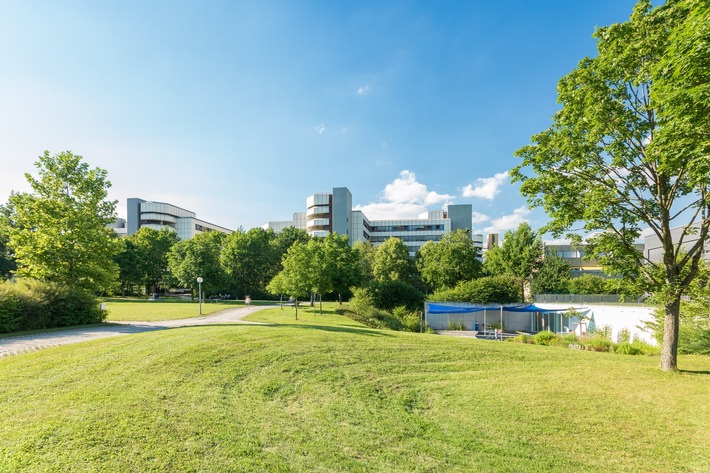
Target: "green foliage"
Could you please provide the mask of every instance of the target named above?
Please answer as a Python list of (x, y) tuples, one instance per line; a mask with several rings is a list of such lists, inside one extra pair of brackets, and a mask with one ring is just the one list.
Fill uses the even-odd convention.
[(533, 276), (531, 287), (533, 294), (565, 294), (569, 291), (568, 286), (571, 276), (571, 271), (570, 267), (563, 258), (553, 252), (549, 252), (543, 259), (538, 269)]
[(402, 327), (403, 331), (415, 332), (419, 332), (422, 328), (421, 324), (424, 322), (421, 319), (420, 313), (415, 311), (410, 311), (405, 307), (401, 306), (396, 308), (391, 313), (400, 320)]
[(613, 343), (608, 338), (601, 335), (595, 334), (585, 340), (585, 346), (590, 350), (600, 352), (608, 352), (614, 350)]
[(47, 150), (36, 163), (38, 178), (29, 174), (25, 175), (32, 189), (31, 193), (13, 193), (8, 200), (11, 212), (9, 225), (3, 225), (9, 237), (9, 246), (13, 250), (19, 276), (75, 286), (94, 291), (104, 291), (112, 286), (118, 273), (113, 257), (121, 250), (115, 234), (107, 225), (114, 221), (116, 201), (107, 201), (107, 194), (110, 184), (105, 170), (98, 168), (90, 169), (80, 156), (76, 156), (67, 151), (51, 156)]
[(483, 304), (488, 303), (511, 303), (522, 302), (522, 295), (521, 291), (522, 285), (516, 277), (505, 275), (498, 276), (484, 277), (472, 281), (468, 281), (460, 283), (453, 289), (444, 291), (437, 291), (429, 297), (429, 300), (460, 302), (471, 302)]
[(410, 311), (415, 311), (422, 310), (425, 298), (424, 294), (409, 283), (399, 280), (391, 280), (382, 282), (374, 281), (365, 288), (371, 293), (374, 306), (384, 310), (391, 311), (397, 307), (404, 306)]
[(448, 325), (448, 329), (454, 331), (461, 331), (465, 330), (465, 327), (462, 321), (454, 322), (455, 321), (450, 321)]
[(380, 282), (396, 280), (407, 282), (411, 282), (414, 280), (415, 268), (414, 264), (409, 255), (408, 247), (403, 243), (401, 239), (394, 237), (390, 237), (384, 243), (377, 247), (372, 264), (372, 270), (375, 280)]
[(632, 345), (629, 341), (623, 341), (618, 344), (615, 350), (616, 354), (635, 355), (641, 355), (642, 353), (641, 349), (636, 346)]
[(629, 343), (630, 345), (631, 340), (631, 336), (630, 332), (628, 328), (622, 328), (619, 332), (617, 336), (617, 343), (621, 344), (624, 343)]
[(529, 335), (525, 333), (517, 333), (519, 334), (514, 337), (510, 337), (507, 341), (515, 343), (532, 344), (534, 344), (534, 338)]
[(266, 291), (266, 286), (273, 275), (278, 264), (276, 252), (273, 243), (276, 236), (272, 230), (265, 230), (261, 228), (253, 228), (245, 232), (242, 228), (226, 236), (220, 255), (220, 262), (231, 284), (236, 290), (237, 296), (261, 294)]
[(540, 268), (543, 263), (543, 245), (539, 236), (535, 233), (527, 222), (522, 222), (516, 230), (506, 232), (505, 237), (500, 247), (489, 250), (486, 254), (485, 269), (488, 274), (495, 275), (510, 275), (518, 278), (525, 283), (529, 283), (534, 275)]
[(172, 248), (178, 241), (177, 233), (167, 228), (159, 230), (148, 227), (142, 227), (135, 233), (120, 240), (122, 250), (113, 258), (119, 269), (118, 279), (121, 285), (121, 291), (124, 296), (135, 285), (151, 286), (146, 290), (152, 291), (156, 290), (158, 285), (165, 282), (168, 274), (168, 254)]
[(180, 241), (172, 247), (167, 257), (171, 275), (179, 285), (197, 290), (199, 286), (196, 280), (199, 276), (203, 278), (202, 289), (204, 293), (217, 292), (227, 289), (228, 284), (227, 277), (220, 263), (220, 256), (226, 235), (219, 231), (201, 233), (188, 240)]
[(9, 245), (9, 233), (12, 222), (11, 217), (13, 213), (9, 203), (6, 206), (0, 205), (0, 279), (7, 279), (15, 272), (17, 267), (13, 252)]
[(470, 233), (463, 230), (459, 230), (445, 234), (440, 242), (429, 241), (422, 246), (417, 254), (416, 265), (422, 279), (432, 290), (436, 290), (452, 288), (460, 282), (475, 279), (481, 275), (482, 265), (478, 259), (479, 253), (473, 242)]
[(592, 294), (606, 294), (607, 282), (606, 278), (596, 275), (585, 274), (578, 277), (569, 279), (568, 285), (569, 293), (574, 294), (581, 294), (585, 295)]
[(80, 288), (65, 286), (58, 283), (46, 282), (28, 279), (22, 279), (14, 283), (10, 282), (0, 282), (0, 333), (6, 333), (20, 331), (77, 325), (100, 323), (105, 319), (105, 313), (99, 307), (98, 300), (89, 292)]
[(550, 331), (540, 331), (533, 337), (535, 344), (540, 345), (550, 345), (554, 343), (558, 338), (554, 332)]
[[(710, 39), (706, 20), (710, 17), (705, 1), (670, 1), (656, 8), (647, 0), (639, 0), (629, 21), (596, 29), (598, 55), (585, 59), (558, 84), (558, 100), (561, 105), (550, 128), (534, 136), (531, 144), (515, 152), (523, 162), (511, 172), (514, 181), (522, 181), (521, 192), (533, 206), (542, 206), (552, 219), (544, 229), (558, 235), (583, 222), (586, 232), (596, 232), (588, 241), (587, 251), (607, 269), (663, 300), (665, 324), (661, 368), (675, 371), (678, 345), (679, 302), (696, 275), (703, 244), (688, 244), (688, 231), (676, 237), (670, 231), (675, 225), (696, 229), (699, 243), (707, 238), (710, 227), (710, 180), (708, 114), (710, 99), (707, 62)], [(648, 263), (634, 244), (646, 226), (659, 238), (662, 253), (659, 263)]]
[(369, 327), (382, 329), (399, 330), (403, 330), (403, 324), (401, 319), (397, 316), (374, 306), (372, 295), (364, 288), (354, 288), (349, 304), (350, 311), (346, 312), (349, 317)]
[(365, 278), (360, 261), (361, 254), (350, 246), (348, 236), (346, 235), (338, 235), (333, 233), (328, 235), (323, 239), (324, 251), (323, 256), (326, 264), (323, 270), (327, 272), (330, 278), (330, 289), (339, 295), (339, 302), (343, 301), (340, 296), (349, 294), (349, 287), (360, 285)]

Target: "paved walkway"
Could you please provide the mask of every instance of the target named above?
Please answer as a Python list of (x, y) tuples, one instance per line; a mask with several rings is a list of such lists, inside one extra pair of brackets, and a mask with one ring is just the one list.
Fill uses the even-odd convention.
[(218, 313), (201, 317), (185, 319), (155, 322), (111, 322), (112, 325), (64, 330), (4, 338), (0, 338), (0, 358), (39, 349), (122, 335), (179, 327), (227, 323), (262, 324), (258, 322), (250, 322), (241, 320), (246, 316), (262, 309), (270, 308), (272, 306), (250, 306), (223, 310)]

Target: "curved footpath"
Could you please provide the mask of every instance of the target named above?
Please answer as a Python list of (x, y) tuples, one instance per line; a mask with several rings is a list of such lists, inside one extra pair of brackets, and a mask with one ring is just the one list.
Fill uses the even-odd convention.
[(200, 317), (185, 319), (154, 322), (113, 322), (109, 321), (111, 325), (94, 327), (80, 328), (33, 334), (4, 338), (0, 338), (0, 358), (39, 349), (122, 335), (179, 327), (215, 324), (222, 323), (262, 324), (258, 322), (250, 322), (241, 320), (246, 316), (259, 310), (268, 308), (272, 306), (251, 306), (224, 310), (214, 314)]

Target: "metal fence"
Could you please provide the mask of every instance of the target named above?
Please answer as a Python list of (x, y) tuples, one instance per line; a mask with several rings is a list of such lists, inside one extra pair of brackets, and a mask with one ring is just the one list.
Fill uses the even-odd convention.
[(608, 304), (628, 303), (639, 304), (643, 303), (646, 297), (632, 298), (618, 295), (602, 294), (593, 294), (589, 295), (579, 294), (541, 294), (533, 296), (536, 303), (560, 303), (583, 304)]

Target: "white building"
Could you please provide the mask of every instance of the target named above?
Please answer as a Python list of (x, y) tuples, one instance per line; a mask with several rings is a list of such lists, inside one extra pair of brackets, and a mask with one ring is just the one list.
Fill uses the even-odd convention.
[(231, 234), (231, 230), (196, 218), (195, 213), (167, 203), (147, 201), (137, 198), (128, 198), (127, 203), (126, 235), (131, 235), (143, 227), (153, 228), (159, 230), (166, 228), (177, 233), (180, 240), (187, 240), (200, 233), (214, 231), (218, 231)]
[(309, 235), (323, 237), (330, 233), (337, 233), (341, 235), (348, 235), (351, 244), (357, 241), (368, 241), (377, 247), (390, 237), (398, 237), (408, 248), (412, 257), (428, 241), (439, 241), (444, 234), (461, 229), (469, 232), (476, 246), (482, 251), (483, 245), (483, 234), (472, 234), (472, 208), (471, 204), (457, 205), (449, 205), (446, 210), (429, 211), (414, 219), (399, 219), (371, 220), (361, 211), (352, 209), (352, 195), (346, 187), (333, 188), (333, 193), (316, 193), (306, 198), (306, 212), (293, 213), (293, 220), (268, 222), (262, 227), (279, 232), (290, 225), (307, 231)]

